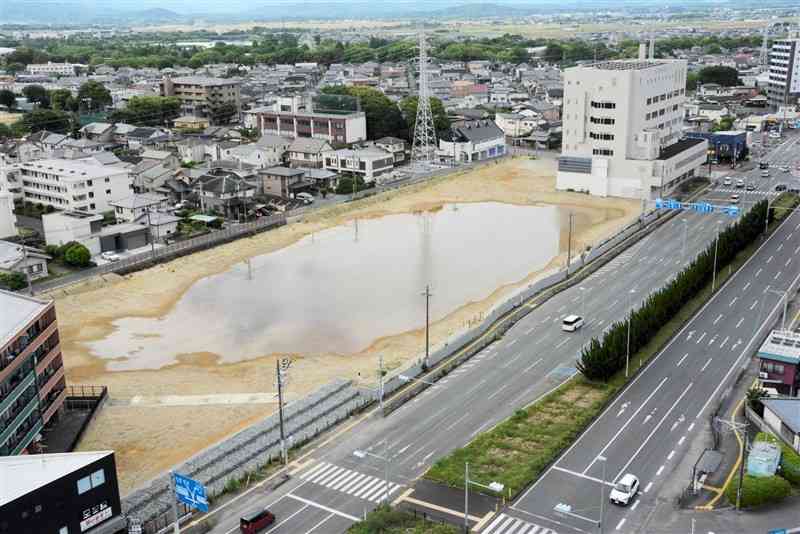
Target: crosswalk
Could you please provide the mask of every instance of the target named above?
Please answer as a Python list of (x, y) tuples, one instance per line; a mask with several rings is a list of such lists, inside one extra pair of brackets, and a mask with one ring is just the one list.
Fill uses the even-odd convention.
[[(300, 478), (312, 483), (324, 486), (330, 489), (340, 491), (355, 497), (376, 503), (382, 502), (386, 495), (386, 487), (384, 479), (337, 466), (327, 462), (321, 462), (311, 469), (300, 475)], [(389, 497), (398, 489), (401, 485), (389, 482)]]
[(480, 534), (558, 534), (551, 529), (547, 528), (515, 518), (506, 514), (500, 514), (491, 522), (487, 526)]
[(773, 196), (781, 194), (773, 190), (758, 190), (748, 191), (743, 188), (722, 188), (713, 190), (714, 192), (732, 194), (754, 194), (771, 195)]

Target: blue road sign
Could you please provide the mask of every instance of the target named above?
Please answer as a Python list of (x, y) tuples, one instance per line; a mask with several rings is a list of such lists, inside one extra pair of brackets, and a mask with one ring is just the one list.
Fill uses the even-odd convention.
[(664, 203), (662, 199), (660, 198), (656, 198), (655, 201), (655, 208), (657, 209), (661, 209), (664, 207)]
[(176, 498), (181, 502), (202, 512), (208, 512), (208, 502), (205, 487), (194, 480), (177, 473), (173, 473), (175, 485), (175, 490)]
[(737, 206), (728, 206), (726, 209), (727, 214), (733, 217), (737, 217), (739, 214), (740, 208)]

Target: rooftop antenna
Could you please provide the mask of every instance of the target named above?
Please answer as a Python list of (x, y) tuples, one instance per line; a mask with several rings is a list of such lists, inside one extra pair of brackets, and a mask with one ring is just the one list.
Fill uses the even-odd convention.
[(418, 63), (419, 81), (418, 102), (412, 150), (412, 162), (430, 164), (433, 158), (437, 144), (436, 132), (432, 115), (429, 90), (427, 44), (423, 27), (419, 29), (419, 59)]

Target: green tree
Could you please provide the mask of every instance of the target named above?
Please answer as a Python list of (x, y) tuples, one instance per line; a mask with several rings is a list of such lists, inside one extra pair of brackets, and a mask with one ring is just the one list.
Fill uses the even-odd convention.
[(72, 124), (72, 118), (70, 114), (60, 111), (45, 109), (37, 109), (25, 114), (21, 121), (26, 130), (33, 133), (44, 130), (65, 134), (70, 131)]
[(77, 97), (78, 102), (88, 102), (90, 110), (102, 109), (112, 104), (112, 98), (108, 89), (101, 83), (94, 80), (89, 80), (80, 86)]
[(27, 285), (27, 281), (24, 274), (16, 272), (10, 273), (0, 273), (0, 287), (13, 291), (17, 291), (26, 287)]
[(41, 108), (46, 108), (50, 107), (50, 99), (47, 90), (41, 85), (32, 84), (23, 88), (22, 93), (28, 100), (30, 102), (38, 104)]
[[(407, 140), (412, 141), (416, 120), (418, 101), (418, 96), (404, 98), (400, 103), (400, 109), (402, 110), (405, 120), (408, 124), (408, 131)], [(434, 126), (437, 132), (442, 132), (450, 128), (450, 120), (440, 99), (431, 96), (430, 103), (434, 122)]]
[(546, 61), (550, 63), (559, 63), (563, 60), (564, 56), (564, 50), (560, 44), (551, 42), (552, 43), (548, 43), (543, 56)]
[(141, 126), (163, 126), (168, 124), (180, 115), (181, 103), (179, 99), (175, 97), (159, 97), (155, 96), (151, 97), (134, 97), (130, 99), (125, 109), (112, 112), (109, 117), (110, 122), (123, 122)]
[(67, 249), (64, 255), (64, 260), (68, 265), (76, 267), (88, 267), (91, 262), (91, 256), (89, 250), (83, 245), (78, 243), (73, 245), (68, 249)]
[(70, 91), (66, 89), (59, 89), (51, 91), (50, 95), (51, 109), (63, 111), (77, 111), (77, 102)]
[(702, 84), (711, 83), (715, 83), (724, 86), (736, 86), (741, 84), (741, 81), (738, 76), (738, 72), (735, 68), (720, 66), (712, 66), (701, 69), (698, 73), (698, 82)]
[(367, 138), (372, 139), (378, 139), (385, 136), (406, 137), (407, 125), (400, 110), (397, 105), (379, 90), (369, 87), (332, 87), (328, 86), (322, 89), (322, 93), (329, 94), (349, 95), (359, 99), (361, 109), (365, 112), (367, 125)]
[(13, 109), (16, 104), (16, 95), (11, 91), (3, 88), (0, 92), (0, 105), (1, 105), (9, 109)]
[(697, 89), (698, 79), (699, 77), (697, 73), (693, 72), (689, 72), (687, 75), (686, 90), (689, 91), (694, 91)]

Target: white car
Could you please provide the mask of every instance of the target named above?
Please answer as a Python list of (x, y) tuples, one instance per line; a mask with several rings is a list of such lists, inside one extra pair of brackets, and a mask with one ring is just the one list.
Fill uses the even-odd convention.
[(730, 197), (730, 201), (729, 199), (730, 204), (738, 204), (740, 200), (740, 196), (737, 194), (732, 194)]
[(624, 475), (614, 487), (610, 494), (610, 501), (616, 504), (626, 506), (632, 502), (638, 491), (639, 487), (639, 481), (637, 477), (629, 473)]
[(101, 258), (107, 261), (111, 262), (115, 262), (120, 260), (120, 256), (114, 252), (110, 251), (106, 251), (106, 252), (101, 253)]
[(723, 181), (723, 185), (726, 186), (731, 186), (733, 182), (731, 177), (725, 177)]
[(306, 204), (310, 204), (314, 202), (314, 198), (311, 194), (304, 192), (300, 192), (302, 193), (298, 193), (295, 197), (296, 199), (301, 201)]
[(736, 186), (736, 188), (744, 188), (745, 186), (745, 181), (742, 179), (737, 179)]
[(577, 315), (568, 315), (563, 319), (562, 324), (562, 331), (572, 332), (577, 330), (581, 328), (584, 324), (583, 318)]

